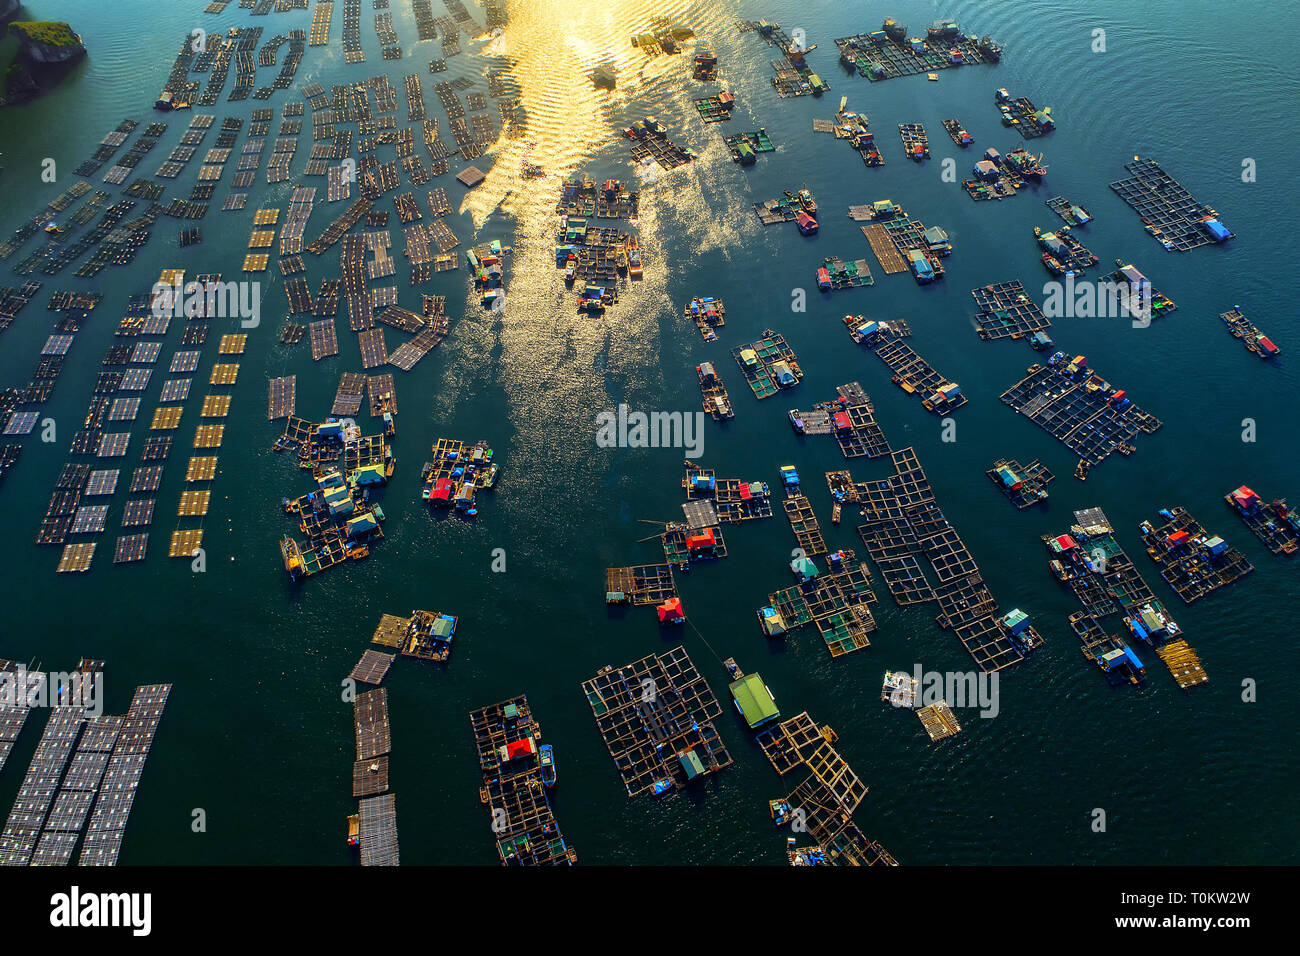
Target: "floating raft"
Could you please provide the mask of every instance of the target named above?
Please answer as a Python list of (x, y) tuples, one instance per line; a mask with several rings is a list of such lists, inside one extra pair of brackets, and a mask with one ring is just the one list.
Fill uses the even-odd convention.
[(1190, 604), (1217, 589), (1233, 583), (1252, 571), (1253, 567), (1240, 551), (1230, 546), (1220, 537), (1210, 534), (1182, 507), (1161, 514), (1165, 521), (1157, 527), (1152, 522), (1143, 522), (1141, 529), (1148, 556), (1156, 563), (1162, 577), (1186, 604)]
[(822, 574), (810, 557), (799, 559), (801, 583), (768, 595), (768, 605), (756, 611), (762, 632), (771, 638), (782, 636), (791, 630), (811, 624), (817, 629), (833, 658), (870, 646), (868, 635), (878, 628), (869, 606), (878, 600), (870, 585), (870, 575), (865, 563), (857, 560), (854, 551), (845, 549), (828, 558), (828, 573)]
[(1017, 280), (992, 284), (970, 291), (978, 310), (974, 317), (979, 337), (985, 340), (994, 340), (1004, 338), (1017, 339), (1045, 331), (1052, 324), (1037, 304), (1028, 296), (1022, 283)]
[(490, 811), (497, 849), (502, 865), (572, 865), (577, 861), (576, 852), (567, 846), (549, 803), (546, 786), (542, 778), (538, 745), (542, 730), (532, 715), (526, 697), (519, 697), (471, 712), (470, 718), (483, 779), (479, 797)]
[(875, 281), (866, 259), (846, 260), (835, 257), (827, 257), (819, 271), (818, 280), (819, 286), (823, 291), (840, 290), (873, 285)]
[(714, 525), (697, 531), (679, 523), (669, 523), (660, 538), (667, 562), (682, 571), (688, 571), (694, 561), (715, 559), (725, 557), (727, 553), (726, 543), (719, 528)]
[(865, 798), (868, 788), (835, 750), (836, 736), (829, 726), (820, 726), (805, 712), (762, 731), (757, 737), (758, 744), (778, 774), (784, 776), (796, 770), (808, 770), (808, 775), (786, 798), (768, 802), (777, 826), (800, 819), (800, 830), (818, 842), (816, 846), (790, 851), (792, 862), (797, 864), (803, 859), (838, 865), (898, 865), (893, 857), (879, 844), (866, 838), (852, 820), (852, 814)]
[[(1195, 652), (1183, 639), (1181, 629), (1165, 609), (1114, 537), (1113, 526), (1099, 507), (1075, 512), (1075, 523), (1065, 535), (1043, 535), (1043, 542), (1049, 554), (1049, 569), (1062, 584), (1072, 591), (1097, 626), (1093, 627), (1086, 619), (1072, 619), (1072, 624), (1085, 642), (1101, 628), (1100, 621), (1111, 614), (1120, 614), (1131, 634), (1155, 649), (1181, 688), (1207, 682), (1208, 678)], [(1107, 658), (1103, 656), (1096, 662), (1107, 670)]]
[(705, 341), (712, 341), (716, 339), (716, 329), (725, 325), (725, 306), (722, 299), (711, 297), (697, 297), (692, 299), (685, 308), (684, 313), (687, 318), (694, 322)]
[(357, 695), (354, 701), (354, 727), (358, 760), (371, 760), (387, 754), (391, 751), (391, 732), (388, 710), (388, 690), (381, 687)]
[(710, 363), (703, 363), (696, 367), (701, 389), (703, 409), (716, 421), (720, 422), (733, 417), (734, 413), (724, 384)]
[(1047, 366), (1031, 365), (1026, 377), (1002, 394), (1002, 402), (1033, 421), (1072, 451), (1088, 466), (1096, 465), (1115, 451), (1128, 455), (1135, 449), (1132, 443), (1139, 433), (1151, 434), (1160, 428), (1162, 423), (1132, 403), (1121, 389), (1114, 388), (1087, 366), (1083, 355), (1067, 362), (1062, 353), (1056, 353)]
[(382, 681), (396, 655), (382, 653), (372, 649), (366, 649), (348, 677), (354, 680), (373, 685), (379, 685)]
[(273, 378), (269, 381), (268, 398), (268, 420), (272, 421), (281, 418), (288, 418), (294, 414), (296, 407), (296, 374), (282, 377)]
[(735, 101), (733, 94), (724, 92), (706, 97), (694, 99), (693, 103), (702, 120), (707, 124), (727, 121), (732, 118)]
[(963, 65), (997, 64), (1003, 51), (988, 35), (978, 39), (973, 35), (966, 35), (954, 24), (939, 23), (929, 31), (926, 39), (908, 37), (907, 29), (890, 19), (877, 31), (834, 40), (840, 54), (840, 62), (851, 73), (855, 71), (873, 82), (894, 78), (934, 72)]
[(916, 713), (932, 742), (936, 742), (955, 735), (961, 732), (961, 727), (947, 702), (942, 700), (932, 705), (918, 709)]
[(1045, 204), (1069, 226), (1074, 227), (1081, 226), (1092, 221), (1092, 216), (1081, 207), (1060, 196), (1046, 200)]
[(769, 329), (764, 331), (763, 336), (754, 342), (734, 348), (731, 352), (756, 397), (761, 400), (773, 396), (781, 389), (792, 387), (802, 379), (803, 374), (793, 350), (786, 342), (784, 336)]
[(1145, 667), (1124, 641), (1116, 634), (1110, 634), (1095, 616), (1086, 611), (1079, 611), (1071, 614), (1067, 620), (1081, 642), (1081, 651), (1085, 658), (1100, 668), (1110, 684), (1119, 685), (1126, 683), (1134, 685), (1140, 684), (1145, 679)]
[(712, 469), (701, 469), (688, 462), (682, 484), (689, 501), (682, 506), (690, 528), (696, 529), (722, 523), (740, 523), (745, 521), (773, 517), (773, 512), (770, 500), (770, 490), (766, 483), (745, 481), (731, 478), (717, 478)]
[(867, 239), (880, 265), (886, 274), (894, 274), (907, 271), (907, 265), (884, 225), (879, 222), (859, 227)]
[[(901, 606), (936, 601), (940, 609), (939, 626), (952, 630), (983, 672), (992, 672), (1020, 662), (1043, 642), (1032, 627), (1013, 627), (997, 613), (997, 603), (984, 582), (978, 566), (955, 529), (937, 506), (931, 485), (912, 447), (893, 452), (894, 475), (883, 481), (854, 482), (848, 472), (827, 472), (827, 484), (835, 501), (860, 505), (865, 523), (857, 529), (893, 598)], [(929, 566), (937, 585), (931, 583), (922, 562)]]
[(973, 138), (960, 123), (956, 118), (942, 120), (943, 127), (955, 144), (962, 148), (966, 148), (974, 142)]
[(1028, 97), (1017, 97), (1005, 100), (1000, 106), (1005, 106), (1002, 116), (1003, 125), (1015, 128), (1025, 140), (1039, 137), (1055, 128), (1049, 108), (1041, 111)]
[(1182, 252), (1208, 244), (1226, 241), (1234, 236), (1218, 219), (1218, 214), (1213, 208), (1196, 200), (1184, 187), (1165, 172), (1156, 161), (1136, 158), (1124, 167), (1132, 174), (1131, 178), (1110, 183), (1111, 188), (1142, 218), (1144, 229), (1168, 250)]
[(653, 654), (617, 669), (607, 666), (581, 686), (592, 711), (598, 728), (629, 796), (647, 793), (659, 794), (685, 788), (690, 782), (729, 767), (733, 760), (713, 723), (723, 710), (683, 647), (677, 647), (663, 654)]
[[(854, 382), (837, 387), (839, 397), (836, 401), (817, 403), (809, 413), (793, 409), (788, 414), (796, 433), (806, 435), (833, 435), (845, 458), (865, 457), (874, 458), (890, 453), (890, 447), (881, 427), (874, 417), (874, 408), (860, 383)], [(862, 316), (845, 318), (864, 322)]]
[(1224, 496), (1226, 501), (1256, 536), (1273, 554), (1290, 555), (1300, 551), (1300, 518), (1289, 507), (1285, 499), (1275, 499), (1270, 503), (1263, 500), (1245, 485)]
[(1250, 351), (1263, 359), (1273, 358), (1280, 353), (1280, 349), (1245, 316), (1237, 306), (1230, 310), (1221, 314), (1220, 318), (1231, 333), (1236, 338)]
[(755, 131), (733, 134), (724, 138), (724, 142), (731, 152), (733, 161), (743, 165), (752, 165), (756, 159), (756, 154), (776, 151), (776, 148), (764, 128)]
[(608, 568), (606, 572), (606, 602), (612, 604), (646, 605), (662, 603), (677, 595), (671, 564), (652, 565)]
[(398, 866), (400, 858), (395, 813), (395, 795), (389, 793), (367, 798), (359, 800), (359, 836), (360, 862), (362, 866)]
[(907, 157), (919, 163), (930, 156), (927, 135), (923, 124), (916, 123), (912, 124), (898, 124), (899, 132)]
[(825, 554), (828, 550), (813, 508), (807, 497), (801, 494), (787, 496), (783, 503), (783, 507), (799, 547), (808, 557)]
[(784, 197), (771, 199), (753, 205), (761, 224), (770, 225), (797, 221), (800, 212), (815, 217), (818, 209), (815, 199), (807, 189), (795, 193), (786, 189)]
[(874, 337), (874, 344), (869, 346), (893, 373), (891, 381), (905, 392), (918, 395), (921, 399), (922, 407), (936, 415), (946, 415), (965, 405), (967, 400), (957, 384), (933, 368), (903, 340), (897, 329), (890, 326), (881, 329)]
[(1048, 485), (1054, 478), (1053, 473), (1037, 459), (1024, 466), (1014, 459), (999, 459), (986, 474), (1015, 507), (1021, 510), (1048, 500)]

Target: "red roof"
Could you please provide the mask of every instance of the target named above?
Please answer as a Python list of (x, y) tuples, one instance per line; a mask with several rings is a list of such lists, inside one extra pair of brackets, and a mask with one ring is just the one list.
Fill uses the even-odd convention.
[(1258, 337), (1257, 341), (1259, 345), (1269, 352), (1274, 352), (1278, 351), (1277, 346), (1266, 336), (1262, 335)]
[(752, 496), (748, 482), (742, 482), (740, 486), (740, 495), (742, 500), (749, 500)]
[(1078, 546), (1071, 535), (1066, 534), (1056, 538), (1056, 543), (1061, 550), (1068, 550)]
[(519, 757), (535, 753), (533, 738), (529, 737), (518, 740), (507, 744), (507, 759), (512, 760)]
[(715, 547), (716, 542), (714, 532), (712, 528), (708, 528), (698, 534), (687, 537), (686, 542), (688, 549), (692, 550)]
[(1190, 537), (1186, 530), (1180, 530), (1167, 536), (1166, 541), (1169, 546), (1173, 547), (1185, 541)]
[(844, 411), (839, 411), (834, 413), (833, 418), (835, 426), (838, 430), (846, 430), (851, 429), (852, 423), (848, 413)]
[(453, 485), (450, 479), (444, 477), (437, 480), (431, 493), (431, 497), (438, 500), (449, 500), (453, 489)]
[(659, 623), (664, 624), (677, 623), (685, 619), (680, 598), (674, 597), (658, 606)]

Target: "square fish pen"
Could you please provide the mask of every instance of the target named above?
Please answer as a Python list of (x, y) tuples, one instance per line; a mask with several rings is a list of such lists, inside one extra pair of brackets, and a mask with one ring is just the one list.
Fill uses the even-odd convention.
[(653, 654), (617, 669), (608, 666), (582, 685), (598, 727), (629, 796), (664, 793), (685, 787), (693, 780), (726, 768), (733, 761), (712, 721), (723, 713), (720, 705), (682, 646), (659, 655)]

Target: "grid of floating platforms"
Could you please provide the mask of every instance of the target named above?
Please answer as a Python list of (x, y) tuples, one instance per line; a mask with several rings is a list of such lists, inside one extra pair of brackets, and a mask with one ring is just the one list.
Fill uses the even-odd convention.
[(759, 130), (734, 134), (724, 137), (724, 143), (730, 151), (733, 161), (741, 165), (752, 165), (756, 162), (758, 154), (763, 153), (774, 152), (776, 148), (764, 128)]
[(917, 394), (921, 399), (923, 408), (937, 415), (947, 415), (966, 404), (967, 399), (958, 385), (933, 368), (903, 340), (903, 331), (893, 323), (881, 323), (872, 335), (868, 346), (886, 365), (892, 372), (891, 382), (909, 394)]
[(1092, 216), (1082, 207), (1060, 196), (1046, 200), (1045, 204), (1069, 226), (1074, 227), (1084, 225), (1092, 221)]
[(652, 160), (660, 165), (664, 170), (669, 171), (692, 161), (696, 156), (690, 149), (680, 146), (671, 140), (664, 129), (652, 117), (635, 124), (624, 133), (631, 142), (631, 154), (637, 163), (645, 163)]
[(1015, 459), (999, 459), (986, 474), (1015, 507), (1022, 510), (1036, 504), (1045, 503), (1049, 498), (1048, 485), (1054, 479), (1054, 475), (1038, 458), (1023, 466)]
[(1044, 250), (1041, 257), (1045, 268), (1054, 275), (1064, 275), (1072, 272), (1075, 276), (1082, 276), (1087, 269), (1097, 265), (1099, 258), (1088, 249), (1072, 234), (1069, 226), (1064, 226), (1054, 231), (1044, 231), (1039, 227), (1034, 227), (1034, 234), (1040, 248)]
[[(1157, 599), (1128, 556), (1114, 538), (1113, 527), (1100, 508), (1075, 511), (1075, 523), (1065, 535), (1044, 535), (1042, 540), (1049, 553), (1049, 567), (1056, 579), (1073, 592), (1092, 622), (1084, 618), (1071, 621), (1086, 646), (1103, 628), (1100, 621), (1113, 614), (1120, 614), (1130, 634), (1154, 648), (1181, 688), (1207, 682), (1208, 678), (1195, 652), (1183, 638), (1181, 629)], [(1095, 661), (1106, 671), (1110, 660), (1122, 664), (1113, 648)], [(1125, 655), (1134, 671), (1141, 667), (1132, 651)]]
[(703, 409), (715, 420), (720, 422), (732, 418), (734, 414), (725, 385), (711, 362), (704, 362), (697, 366), (697, 373), (701, 389)]
[(717, 337), (715, 330), (725, 325), (725, 306), (722, 299), (711, 297), (695, 297), (686, 306), (684, 312), (685, 317), (693, 321), (705, 341), (714, 341)]
[(1225, 495), (1225, 501), (1239, 516), (1256, 537), (1273, 553), (1279, 555), (1291, 555), (1300, 551), (1300, 516), (1289, 507), (1285, 499), (1274, 499), (1271, 503), (1263, 500), (1250, 488), (1244, 485)]
[(866, 259), (844, 260), (838, 257), (826, 257), (817, 272), (818, 289), (826, 292), (874, 285), (874, 279)]
[(801, 435), (833, 435), (845, 458), (865, 457), (874, 458), (890, 453), (891, 449), (881, 427), (874, 417), (874, 409), (866, 392), (858, 381), (837, 387), (839, 396), (836, 400), (816, 404), (809, 413), (793, 409), (789, 412), (789, 419), (795, 432)]
[(1140, 216), (1145, 230), (1168, 250), (1182, 252), (1208, 244), (1222, 242), (1234, 236), (1221, 222), (1215, 210), (1195, 199), (1184, 187), (1165, 172), (1155, 160), (1136, 159), (1124, 167), (1132, 174), (1130, 178), (1111, 183), (1111, 188)]
[(812, 559), (806, 555), (795, 559), (790, 566), (800, 583), (768, 595), (768, 604), (756, 611), (761, 630), (770, 638), (782, 637), (791, 630), (810, 624), (815, 625), (833, 658), (870, 646), (868, 635), (878, 628), (869, 606), (877, 601), (866, 564), (856, 559), (855, 551), (845, 549), (831, 554), (827, 559), (828, 570), (824, 575)]
[(1014, 128), (1025, 139), (1037, 138), (1053, 130), (1055, 126), (1050, 107), (1040, 109), (1027, 97), (1012, 97), (1004, 90), (998, 90), (997, 102), (1003, 125)]
[(713, 722), (723, 712), (720, 704), (682, 646), (661, 654), (652, 654), (617, 669), (607, 666), (581, 685), (600, 732), (629, 796), (647, 793), (660, 794), (686, 787), (689, 783), (730, 766), (732, 760)]
[(1241, 552), (1216, 535), (1211, 535), (1184, 508), (1160, 511), (1164, 523), (1157, 526), (1148, 521), (1142, 523), (1141, 528), (1148, 555), (1159, 568), (1161, 576), (1185, 603), (1189, 604), (1219, 588), (1235, 582), (1254, 569)]
[(928, 29), (926, 38), (909, 37), (906, 27), (889, 18), (884, 21), (880, 30), (834, 40), (840, 54), (840, 62), (850, 73), (857, 72), (873, 82), (887, 79), (933, 72), (963, 65), (996, 64), (1001, 60), (1002, 48), (987, 35), (980, 38), (964, 33), (955, 20), (938, 20)]
[(650, 565), (607, 568), (605, 592), (607, 604), (625, 604), (640, 605), (659, 604), (677, 596), (671, 564)]
[(910, 270), (918, 284), (925, 284), (943, 278), (946, 271), (942, 260), (952, 253), (952, 245), (948, 233), (940, 226), (927, 227), (923, 222), (913, 219), (897, 204), (891, 200), (879, 200), (867, 205), (850, 207), (850, 218), (860, 222), (865, 220), (871, 223), (860, 228), (886, 274), (894, 274)]
[(756, 397), (761, 400), (775, 395), (779, 390), (793, 387), (802, 379), (803, 375), (795, 354), (782, 335), (770, 329), (766, 329), (757, 341), (734, 348), (731, 352)]
[(768, 225), (798, 221), (800, 230), (807, 236), (816, 232), (818, 227), (815, 218), (819, 208), (810, 190), (802, 189), (797, 192), (785, 189), (783, 197), (771, 199), (753, 205), (761, 224)]
[[(995, 599), (985, 584), (979, 568), (956, 531), (937, 506), (932, 489), (913, 448), (893, 452), (894, 475), (884, 480), (855, 482), (849, 472), (828, 472), (825, 478), (836, 503), (858, 503), (865, 522), (858, 530), (891, 595), (900, 606), (936, 601), (941, 611), (936, 621), (946, 630), (951, 628), (981, 669), (989, 673), (1018, 662), (1042, 644), (1042, 638), (1018, 610), (999, 616)], [(937, 586), (931, 583), (922, 562), (929, 565)]]
[(772, 80), (773, 86), (781, 97), (793, 97), (807, 95), (819, 96), (831, 89), (829, 84), (812, 70), (806, 60), (806, 54), (816, 48), (816, 43), (809, 47), (802, 38), (797, 42), (778, 24), (764, 20), (754, 21), (738, 21), (738, 29), (742, 32), (754, 32), (771, 46), (780, 50), (783, 55), (771, 62), (775, 74)]
[(479, 799), (489, 808), (497, 850), (502, 865), (573, 865), (577, 860), (576, 852), (566, 844), (546, 793), (554, 779), (543, 766), (541, 750), (549, 752), (547, 745), (539, 746), (542, 730), (531, 712), (526, 696), (521, 696), (470, 712), (470, 719), (483, 780)]
[[(775, 771), (783, 777), (797, 770), (806, 770), (810, 774), (785, 798), (768, 802), (776, 826), (800, 820), (800, 832), (807, 833), (817, 844), (787, 850), (792, 865), (802, 865), (814, 862), (838, 865), (897, 865), (897, 861), (878, 843), (868, 839), (852, 820), (852, 815), (868, 793), (868, 788), (836, 750), (837, 736), (829, 726), (820, 726), (804, 712), (762, 731), (755, 739)], [(794, 847), (792, 837), (786, 846)]]
[(974, 317), (979, 337), (985, 340), (1008, 338), (1017, 339), (1042, 333), (1052, 324), (1037, 304), (1028, 296), (1022, 283), (1018, 280), (991, 284), (970, 291), (978, 310)]
[(665, 525), (665, 531), (659, 536), (667, 562), (682, 571), (688, 571), (693, 562), (700, 560), (710, 560), (725, 557), (727, 553), (726, 543), (718, 527), (712, 526), (694, 531), (684, 524), (671, 522)]
[(1084, 355), (1068, 360), (1058, 351), (1045, 366), (1036, 364), (1029, 367), (1027, 376), (1001, 395), (1003, 402), (1038, 425), (1080, 457), (1084, 477), (1088, 468), (1102, 461), (1114, 451), (1127, 455), (1136, 450), (1131, 443), (1139, 433), (1151, 434), (1160, 428), (1162, 423), (1132, 403), (1123, 390), (1114, 388), (1087, 365)]
[(682, 485), (686, 492), (688, 500), (683, 506), (689, 528), (696, 530), (721, 523), (739, 523), (773, 516), (769, 487), (765, 482), (716, 477), (713, 469), (702, 469), (687, 461)]
[(1268, 359), (1280, 354), (1280, 349), (1241, 312), (1239, 307), (1235, 306), (1230, 310), (1221, 314), (1220, 318), (1234, 337), (1241, 341), (1248, 350), (1262, 359)]

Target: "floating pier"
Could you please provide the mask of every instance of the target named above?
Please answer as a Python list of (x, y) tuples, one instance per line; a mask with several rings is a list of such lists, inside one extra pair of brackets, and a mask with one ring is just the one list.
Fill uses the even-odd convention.
[(1014, 459), (999, 459), (986, 474), (1015, 507), (1021, 510), (1048, 500), (1049, 494), (1047, 486), (1054, 478), (1053, 473), (1037, 459), (1023, 466)]
[(1290, 555), (1300, 551), (1300, 516), (1290, 509), (1285, 499), (1275, 499), (1271, 502), (1266, 502), (1247, 486), (1243, 485), (1225, 496), (1225, 500), (1255, 535), (1273, 554)]
[(1253, 567), (1241, 552), (1216, 535), (1211, 535), (1184, 508), (1161, 511), (1162, 525), (1145, 522), (1140, 527), (1148, 555), (1156, 564), (1162, 577), (1184, 602), (1190, 604), (1219, 588), (1233, 583), (1252, 571)]
[(521, 696), (470, 712), (470, 719), (483, 780), (479, 798), (489, 809), (496, 846), (502, 865), (572, 865), (577, 861), (576, 852), (565, 843), (547, 796), (548, 784), (543, 775), (538, 745), (541, 739), (541, 728), (532, 715), (526, 696)]
[(907, 28), (891, 19), (885, 20), (880, 30), (834, 40), (840, 54), (840, 63), (851, 73), (856, 72), (873, 82), (900, 77), (924, 74), (964, 65), (995, 64), (1001, 60), (1002, 48), (987, 35), (980, 38), (967, 34), (953, 21), (938, 21), (928, 30), (925, 38), (908, 36)]
[(1045, 366), (1036, 364), (1029, 367), (1027, 376), (1001, 395), (1003, 402), (1038, 425), (1076, 454), (1086, 467), (1095, 466), (1115, 451), (1128, 455), (1135, 449), (1131, 442), (1141, 433), (1151, 434), (1160, 428), (1162, 423), (1132, 403), (1124, 390), (1115, 388), (1088, 366), (1083, 355), (1068, 361), (1063, 353), (1057, 351)]
[(1235, 306), (1230, 311), (1221, 314), (1220, 318), (1232, 335), (1240, 341), (1250, 351), (1262, 359), (1271, 359), (1282, 351), (1242, 313), (1239, 307)]
[(1004, 338), (1018, 339), (1044, 332), (1052, 324), (1037, 304), (1028, 296), (1022, 283), (1017, 280), (992, 284), (970, 291), (978, 310), (974, 317), (979, 337), (985, 340), (994, 340)]
[(677, 647), (663, 654), (652, 654), (617, 669), (607, 666), (581, 685), (598, 727), (629, 796), (667, 793), (688, 787), (693, 781), (729, 767), (733, 760), (713, 723), (723, 710), (683, 647)]
[[(827, 472), (827, 484), (835, 502), (859, 504), (865, 522), (858, 530), (891, 595), (900, 606), (936, 601), (940, 610), (937, 622), (944, 628), (952, 630), (983, 672), (991, 672), (1017, 663), (1043, 643), (1024, 615), (998, 615), (996, 601), (984, 582), (978, 566), (955, 529), (936, 505), (932, 488), (912, 447), (893, 452), (894, 475), (887, 479), (855, 483), (848, 472)], [(922, 562), (931, 569), (928, 576)]]
[(756, 612), (761, 631), (769, 638), (782, 638), (790, 631), (810, 624), (816, 627), (833, 658), (870, 646), (869, 634), (878, 628), (869, 606), (878, 600), (871, 586), (870, 575), (865, 562), (858, 561), (853, 551), (846, 548), (827, 557), (827, 572), (823, 574), (811, 557), (803, 556), (795, 559), (791, 566), (799, 580), (798, 584), (768, 595), (768, 604)]
[[(788, 416), (795, 433), (802, 435), (833, 435), (845, 458), (865, 457), (874, 458), (890, 453), (888, 441), (874, 415), (874, 408), (861, 384), (855, 381), (838, 387), (839, 396), (836, 400), (816, 404), (810, 413), (792, 409)], [(845, 318), (861, 324), (866, 322), (861, 316)]]
[[(1055, 577), (1075, 594), (1089, 618), (1071, 618), (1071, 623), (1084, 644), (1086, 654), (1107, 671), (1111, 662), (1118, 663), (1123, 648), (1116, 646), (1099, 655), (1088, 651), (1105, 637), (1101, 620), (1113, 614), (1120, 614), (1131, 635), (1154, 647), (1182, 689), (1209, 680), (1193, 649), (1186, 644), (1179, 626), (1163, 607), (1114, 537), (1112, 525), (1099, 507), (1075, 512), (1075, 522), (1067, 534), (1042, 536), (1049, 555), (1049, 568)], [(1127, 667), (1136, 675), (1140, 663), (1130, 651)]]
[(1069, 226), (1075, 227), (1084, 225), (1092, 221), (1092, 216), (1082, 207), (1060, 196), (1056, 196), (1046, 200), (1045, 204)]
[(919, 163), (930, 156), (927, 135), (923, 124), (915, 123), (911, 124), (897, 124), (907, 158)]
[(932, 367), (902, 339), (897, 330), (890, 326), (881, 329), (875, 334), (873, 344), (869, 346), (893, 373), (891, 381), (905, 392), (921, 397), (922, 407), (936, 415), (947, 415), (966, 404), (967, 399), (958, 385)]
[(786, 342), (783, 336), (768, 328), (759, 339), (754, 342), (732, 349), (731, 354), (736, 361), (756, 397), (761, 400), (771, 397), (781, 390), (793, 387), (802, 379), (803, 374), (793, 350)]
[(1208, 244), (1226, 241), (1234, 235), (1222, 224), (1213, 208), (1195, 199), (1184, 187), (1165, 172), (1155, 160), (1136, 158), (1124, 167), (1132, 174), (1130, 178), (1110, 183), (1111, 187), (1141, 218), (1145, 231), (1168, 250), (1183, 252)]

